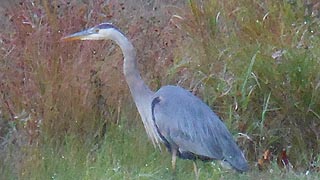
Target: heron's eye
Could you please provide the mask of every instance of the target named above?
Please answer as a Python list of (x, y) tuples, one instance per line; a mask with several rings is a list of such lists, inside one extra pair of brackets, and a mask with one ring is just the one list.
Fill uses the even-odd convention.
[(99, 33), (100, 29), (96, 28), (92, 30), (96, 33)]

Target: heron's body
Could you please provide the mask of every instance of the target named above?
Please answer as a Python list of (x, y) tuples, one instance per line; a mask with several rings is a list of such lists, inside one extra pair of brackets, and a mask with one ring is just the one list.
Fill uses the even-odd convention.
[(246, 171), (248, 167), (240, 149), (238, 147), (224, 124), (210, 108), (198, 98), (188, 91), (180, 87), (174, 86), (164, 86), (155, 93), (152, 104), (152, 111), (153, 119), (162, 140), (171, 152), (176, 150), (179, 157), (189, 159), (194, 159), (198, 158), (204, 160), (216, 159), (217, 160), (225, 160), (233, 166), (237, 171)]
[(183, 88), (176, 86), (165, 86), (161, 88), (156, 92), (151, 91), (147, 85), (143, 81), (137, 68), (135, 50), (131, 42), (126, 38), (122, 32), (112, 25), (107, 23), (104, 23), (87, 30), (65, 37), (64, 40), (73, 40), (77, 39), (84, 40), (97, 40), (110, 39), (116, 42), (120, 47), (123, 53), (124, 59), (124, 74), (134, 100), (143, 122), (144, 126), (149, 137), (155, 146), (161, 142), (165, 144), (168, 149), (172, 154), (174, 165), (176, 156), (187, 159), (195, 159), (210, 160), (214, 159), (227, 161), (235, 170), (242, 171), (248, 171), (248, 164), (241, 151), (236, 144), (226, 126), (210, 108), (198, 98)]

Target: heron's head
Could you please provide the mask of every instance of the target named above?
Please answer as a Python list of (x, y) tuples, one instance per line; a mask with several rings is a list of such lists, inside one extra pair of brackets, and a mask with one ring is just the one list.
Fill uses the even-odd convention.
[(60, 40), (66, 41), (81, 40), (99, 40), (108, 39), (112, 39), (113, 32), (116, 31), (120, 32), (116, 27), (109, 23), (103, 23), (93, 27), (76, 33), (64, 37)]

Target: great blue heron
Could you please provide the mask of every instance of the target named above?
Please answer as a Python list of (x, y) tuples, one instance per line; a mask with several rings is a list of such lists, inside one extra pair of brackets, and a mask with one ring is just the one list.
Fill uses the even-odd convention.
[(164, 143), (167, 148), (172, 155), (172, 166), (175, 170), (176, 157), (193, 160), (197, 159), (206, 160), (220, 160), (226, 162), (238, 171), (243, 172), (248, 170), (248, 164), (242, 152), (234, 141), (232, 136), (224, 124), (219, 118), (205, 103), (188, 91), (178, 86), (174, 86), (170, 85), (162, 87), (158, 91), (154, 92), (148, 87), (142, 79), (138, 70), (137, 66), (135, 49), (132, 44), (121, 31), (110, 23), (103, 23), (96, 26), (80, 32), (72, 34), (63, 38), (63, 40), (103, 40), (110, 39), (116, 42), (120, 47), (123, 53), (124, 59), (123, 69), (126, 81), (129, 87), (135, 103), (142, 119), (146, 131), (155, 146), (160, 146), (160, 142)]

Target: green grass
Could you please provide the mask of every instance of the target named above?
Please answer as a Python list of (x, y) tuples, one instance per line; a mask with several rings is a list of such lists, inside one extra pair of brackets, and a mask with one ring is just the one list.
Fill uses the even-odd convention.
[(319, 135), (316, 131), (319, 126), (319, 90), (318, 86), (319, 76), (319, 40), (319, 18), (305, 13), (306, 7), (302, 1), (260, 1), (250, 0), (225, 2), (221, 1), (200, 1), (189, 1), (191, 14), (183, 21), (184, 29), (190, 36), (192, 43), (183, 46), (186, 56), (193, 60), (188, 67), (187, 73), (190, 81), (185, 82), (186, 86), (191, 85), (190, 89), (203, 96), (203, 98), (223, 119), (227, 119), (228, 127), (235, 133), (240, 131), (249, 135), (253, 140), (253, 144), (247, 141), (242, 144), (247, 158), (256, 162), (266, 149), (271, 149), (276, 159), (282, 148), (288, 148), (290, 159), (297, 169), (307, 169), (311, 160), (318, 158), (314, 155), (319, 153)]
[[(63, 142), (58, 146), (53, 144), (49, 141), (44, 142), (40, 147), (26, 147), (21, 150), (29, 155), (20, 164), (21, 170), (15, 175), (12, 173), (6, 173), (8, 168), (2, 169), (1, 179), (54, 179), (58, 180), (62, 179), (66, 179), (70, 180), (75, 179), (83, 180), (106, 179), (186, 179), (195, 179), (194, 175), (192, 161), (179, 159), (177, 162), (177, 170), (174, 175), (171, 168), (171, 156), (165, 149), (161, 152), (153, 147), (146, 137), (142, 124), (138, 124), (130, 127), (126, 125), (111, 126), (107, 131), (104, 138), (102, 138), (95, 144), (91, 140), (81, 141), (78, 137), (72, 136), (66, 136)], [(208, 162), (206, 163), (199, 161), (198, 166), (200, 169), (200, 179), (236, 179), (240, 180), (251, 179), (316, 179), (320, 177), (319, 174), (305, 175), (290, 173), (284, 173), (279, 170), (276, 164), (272, 164), (272, 172), (260, 172), (256, 170), (256, 167), (252, 166), (252, 171), (241, 174), (228, 170), (222, 168), (218, 162)]]

